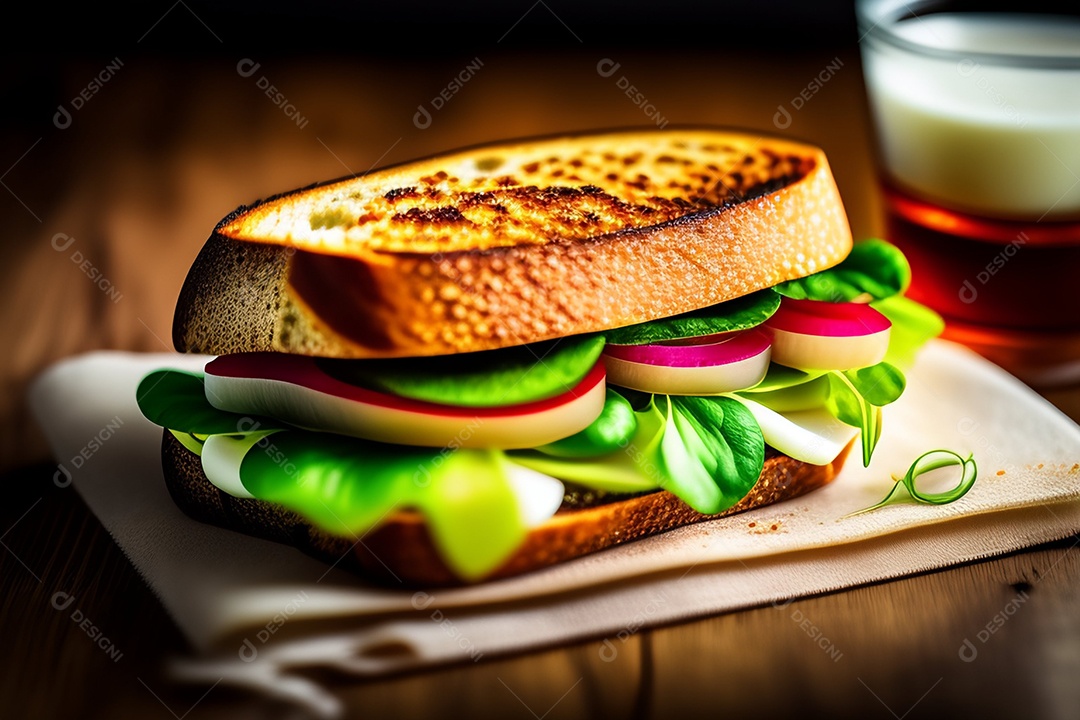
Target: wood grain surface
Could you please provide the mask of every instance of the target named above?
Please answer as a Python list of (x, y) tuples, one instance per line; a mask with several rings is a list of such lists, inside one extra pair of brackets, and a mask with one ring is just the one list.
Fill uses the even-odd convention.
[[(822, 146), (830, 159), (857, 238), (879, 233), (882, 227), (862, 80), (855, 48), (802, 53), (581, 49), (550, 55), (491, 51), (480, 70), (420, 129), (412, 119), (473, 56), (437, 66), (418, 60), (390, 65), (362, 59), (264, 60), (250, 77), (237, 71), (243, 52), (198, 62), (163, 59), (131, 60), (60, 131), (48, 122), (14, 127), (0, 138), (6, 193), (0, 193), (5, 234), (0, 280), (8, 295), (0, 310), (5, 352), (0, 355), (0, 455), (7, 494), (0, 508), (0, 636), (4, 644), (0, 674), (0, 715), (5, 717), (198, 718), (296, 717), (292, 710), (227, 688), (173, 687), (161, 675), (168, 658), (186, 650), (185, 641), (132, 567), (71, 488), (55, 487), (44, 441), (28, 417), (24, 397), (27, 380), (54, 360), (94, 348), (168, 350), (173, 304), (189, 264), (216, 221), (239, 205), (280, 191), (447, 149), (503, 137), (651, 123), (640, 105), (619, 86), (632, 84), (668, 123), (733, 125), (805, 139)], [(601, 640), (371, 682), (332, 681), (353, 717), (658, 718), (717, 717), (1080, 717), (1080, 537), (1010, 556), (873, 586), (635, 633), (612, 654)], [(102, 67), (88, 62), (70, 66), (60, 96), (73, 97)], [(261, 78), (274, 85), (305, 120), (302, 127), (260, 88)], [(835, 69), (797, 110), (792, 102), (830, 63)], [(1075, 418), (1080, 406), (1075, 388), (1050, 396)], [(773, 120), (782, 105), (790, 111), (790, 124), (779, 129)], [(596, 69), (607, 58), (620, 66), (607, 78)], [(960, 656), (967, 639), (976, 651), (971, 663)]]

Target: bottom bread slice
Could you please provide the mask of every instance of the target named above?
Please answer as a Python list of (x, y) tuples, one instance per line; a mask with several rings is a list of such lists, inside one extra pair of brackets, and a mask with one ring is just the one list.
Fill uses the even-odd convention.
[[(162, 456), (166, 486), (178, 507), (193, 519), (294, 546), (313, 556), (379, 582), (429, 587), (463, 584), (441, 560), (420, 514), (403, 510), (359, 540), (355, 538), (335, 536), (316, 528), (294, 512), (269, 502), (234, 497), (212, 485), (203, 472), (200, 457), (187, 449), (167, 429), (163, 435)], [(717, 515), (701, 515), (667, 491), (662, 490), (583, 508), (562, 508), (553, 518), (533, 529), (512, 556), (486, 579), (514, 576), (678, 527), (740, 512), (794, 498), (825, 485), (837, 475), (850, 449), (850, 444), (831, 464), (820, 466), (798, 461), (769, 447), (761, 476), (749, 494), (734, 506)]]

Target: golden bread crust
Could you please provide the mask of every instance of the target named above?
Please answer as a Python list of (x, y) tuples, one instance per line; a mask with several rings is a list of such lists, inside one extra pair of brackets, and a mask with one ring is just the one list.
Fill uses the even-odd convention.
[(705, 307), (829, 267), (845, 257), (851, 246), (850, 230), (829, 166), (818, 147), (716, 129), (608, 133), (490, 145), (406, 164), (298, 191), (236, 211), (219, 225), (192, 267), (177, 304), (173, 339), (178, 350), (219, 354), (248, 351), (271, 351), (345, 358), (421, 356), (493, 349), (642, 322)]

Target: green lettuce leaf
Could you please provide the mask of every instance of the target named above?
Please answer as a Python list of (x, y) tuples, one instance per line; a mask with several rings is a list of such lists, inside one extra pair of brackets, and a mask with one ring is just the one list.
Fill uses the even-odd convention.
[(508, 479), (508, 464), (504, 454), (495, 450), (459, 450), (448, 455), (443, 465), (432, 470), (429, 487), (414, 486), (411, 503), (425, 516), (436, 546), (447, 564), (458, 576), (468, 580), (478, 579), (497, 569), (523, 542), (528, 532), (521, 515), (516, 496)]
[(764, 439), (752, 414), (738, 400), (722, 397), (673, 397), (658, 395), (635, 413), (637, 423), (634, 436), (618, 450), (602, 456), (584, 459), (556, 457), (533, 450), (510, 452), (510, 460), (557, 478), (600, 490), (615, 492), (638, 492), (659, 488), (670, 491), (695, 510), (704, 514), (715, 514), (733, 506), (746, 495), (758, 480), (764, 463)]
[(771, 362), (765, 376), (758, 384), (739, 393), (766, 393), (791, 388), (802, 384), (811, 382), (824, 375), (825, 371), (805, 371)]
[(319, 367), (332, 376), (347, 383), (417, 400), (464, 407), (500, 407), (542, 400), (568, 392), (580, 383), (597, 362), (604, 345), (604, 337), (593, 335), (572, 337), (496, 350), (435, 357), (407, 358), (384, 360), (353, 360), (319, 359)]
[(906, 384), (903, 372), (889, 363), (883, 362), (876, 365), (849, 371), (829, 371), (809, 373), (773, 364), (762, 383), (749, 390), (740, 391), (737, 395), (760, 403), (777, 412), (788, 412), (823, 407), (844, 423), (860, 429), (862, 440), (864, 464), (868, 464), (881, 432), (881, 407), (890, 404), (900, 397)]
[(616, 450), (601, 456), (588, 458), (562, 457), (549, 454), (541, 449), (508, 451), (508, 456), (511, 461), (559, 479), (580, 484), (586, 487), (607, 492), (632, 493), (657, 489), (663, 485), (666, 479), (659, 456), (659, 450), (665, 427), (665, 416), (650, 398), (640, 409), (635, 410), (635, 429), (633, 435)]
[(903, 391), (905, 384), (904, 377), (900, 371), (886, 362), (857, 370), (828, 372), (829, 390), (826, 406), (832, 414), (844, 423), (860, 429), (864, 466), (868, 466), (881, 433), (881, 407), (895, 401)]
[(740, 298), (668, 318), (657, 320), (607, 331), (604, 334), (608, 343), (628, 345), (641, 345), (746, 329), (760, 325), (775, 313), (780, 303), (780, 298), (771, 290), (764, 290)]
[(764, 463), (764, 440), (759, 427), (749, 410), (732, 398), (679, 396), (667, 398), (668, 408), (666, 428), (661, 445), (661, 457), (668, 478), (664, 487), (702, 514), (715, 514), (733, 506), (746, 495), (758, 480)]
[(905, 389), (906, 383), (905, 377), (901, 371), (887, 362), (883, 362), (872, 366), (842, 372), (843, 376), (847, 378), (859, 393), (863, 397), (871, 404), (880, 407), (890, 404), (899, 398)]
[(885, 360), (894, 365), (907, 369), (913, 366), (918, 351), (931, 339), (940, 335), (944, 328), (944, 322), (940, 315), (923, 305), (906, 297), (898, 295), (871, 303), (872, 306), (888, 318), (892, 324), (888, 349)]
[(819, 408), (824, 406), (829, 392), (829, 383), (827, 377), (822, 375), (807, 381), (792, 385), (778, 387), (772, 390), (764, 391), (754, 390), (737, 392), (736, 395), (761, 404), (776, 412), (783, 413)]
[(848, 256), (838, 265), (803, 278), (789, 281), (774, 287), (779, 294), (796, 299), (807, 299), (831, 302), (843, 302), (865, 297), (880, 300), (904, 293), (910, 284), (911, 274), (910, 266), (904, 254), (895, 246), (881, 239), (868, 239), (854, 244)]
[(202, 451), (206, 436), (202, 436), (173, 430), (168, 431), (188, 450), (197, 455), (202, 455)]
[(452, 570), (464, 579), (476, 579), (495, 569), (518, 547), (527, 533), (508, 476), (505, 458), (498, 451), (460, 450), (450, 452), (379, 443), (325, 433), (288, 431), (273, 434), (247, 452), (240, 466), (240, 481), (253, 496), (287, 507), (330, 533), (358, 539), (398, 510), (415, 507), (425, 516), (441, 556)]
[(625, 446), (635, 434), (637, 427), (637, 417), (630, 401), (611, 388), (606, 390), (605, 405), (599, 416), (589, 426), (575, 434), (551, 443), (535, 448), (539, 452), (557, 457), (578, 458), (596, 457), (614, 452)]
[(863, 451), (863, 465), (868, 466), (874, 449), (880, 436), (881, 417), (880, 408), (872, 405), (863, 398), (840, 373), (830, 373), (828, 377), (830, 389), (826, 407), (836, 417), (843, 422), (859, 429)]
[(709, 443), (699, 430), (676, 408), (670, 397), (664, 395), (667, 406), (666, 423), (661, 445), (661, 456), (666, 476), (664, 487), (696, 511), (705, 514), (713, 514), (720, 511), (723, 505), (723, 493), (712, 477), (722, 461), (712, 453), (731, 452), (717, 432), (715, 437), (719, 442)]
[(136, 393), (136, 400), (142, 414), (154, 424), (178, 432), (196, 435), (229, 434), (240, 433), (257, 429), (282, 429), (290, 426), (279, 421), (259, 416), (251, 416), (219, 410), (211, 405), (205, 395), (204, 376), (200, 373), (164, 369), (151, 372), (141, 380)]

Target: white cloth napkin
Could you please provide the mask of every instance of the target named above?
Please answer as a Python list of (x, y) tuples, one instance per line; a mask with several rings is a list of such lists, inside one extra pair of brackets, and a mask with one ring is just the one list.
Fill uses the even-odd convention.
[[(961, 347), (937, 340), (923, 351), (902, 399), (885, 409), (883, 435), (870, 468), (862, 468), (856, 450), (832, 485), (802, 498), (736, 516), (690, 526), (521, 577), (464, 588), (421, 592), (374, 587), (290, 548), (190, 520), (176, 508), (165, 489), (160, 468), (160, 429), (141, 418), (133, 397), (141, 376), (158, 367), (200, 369), (208, 357), (101, 352), (66, 360), (47, 370), (31, 388), (31, 404), (59, 463), (58, 483), (72, 482), (198, 650), (198, 655), (175, 662), (176, 677), (211, 683), (221, 680), (298, 701), (328, 718), (341, 710), (332, 693), (290, 671), (307, 666), (336, 667), (351, 674), (368, 675), (482, 657), (586, 638), (605, 638), (600, 653), (616, 653), (625, 639), (643, 627), (859, 585), (1012, 551), (1080, 532), (1080, 427), (1015, 379)], [(854, 517), (844, 517), (881, 499), (919, 454), (936, 447), (975, 453), (980, 477), (968, 495), (951, 505), (896, 504)]]

